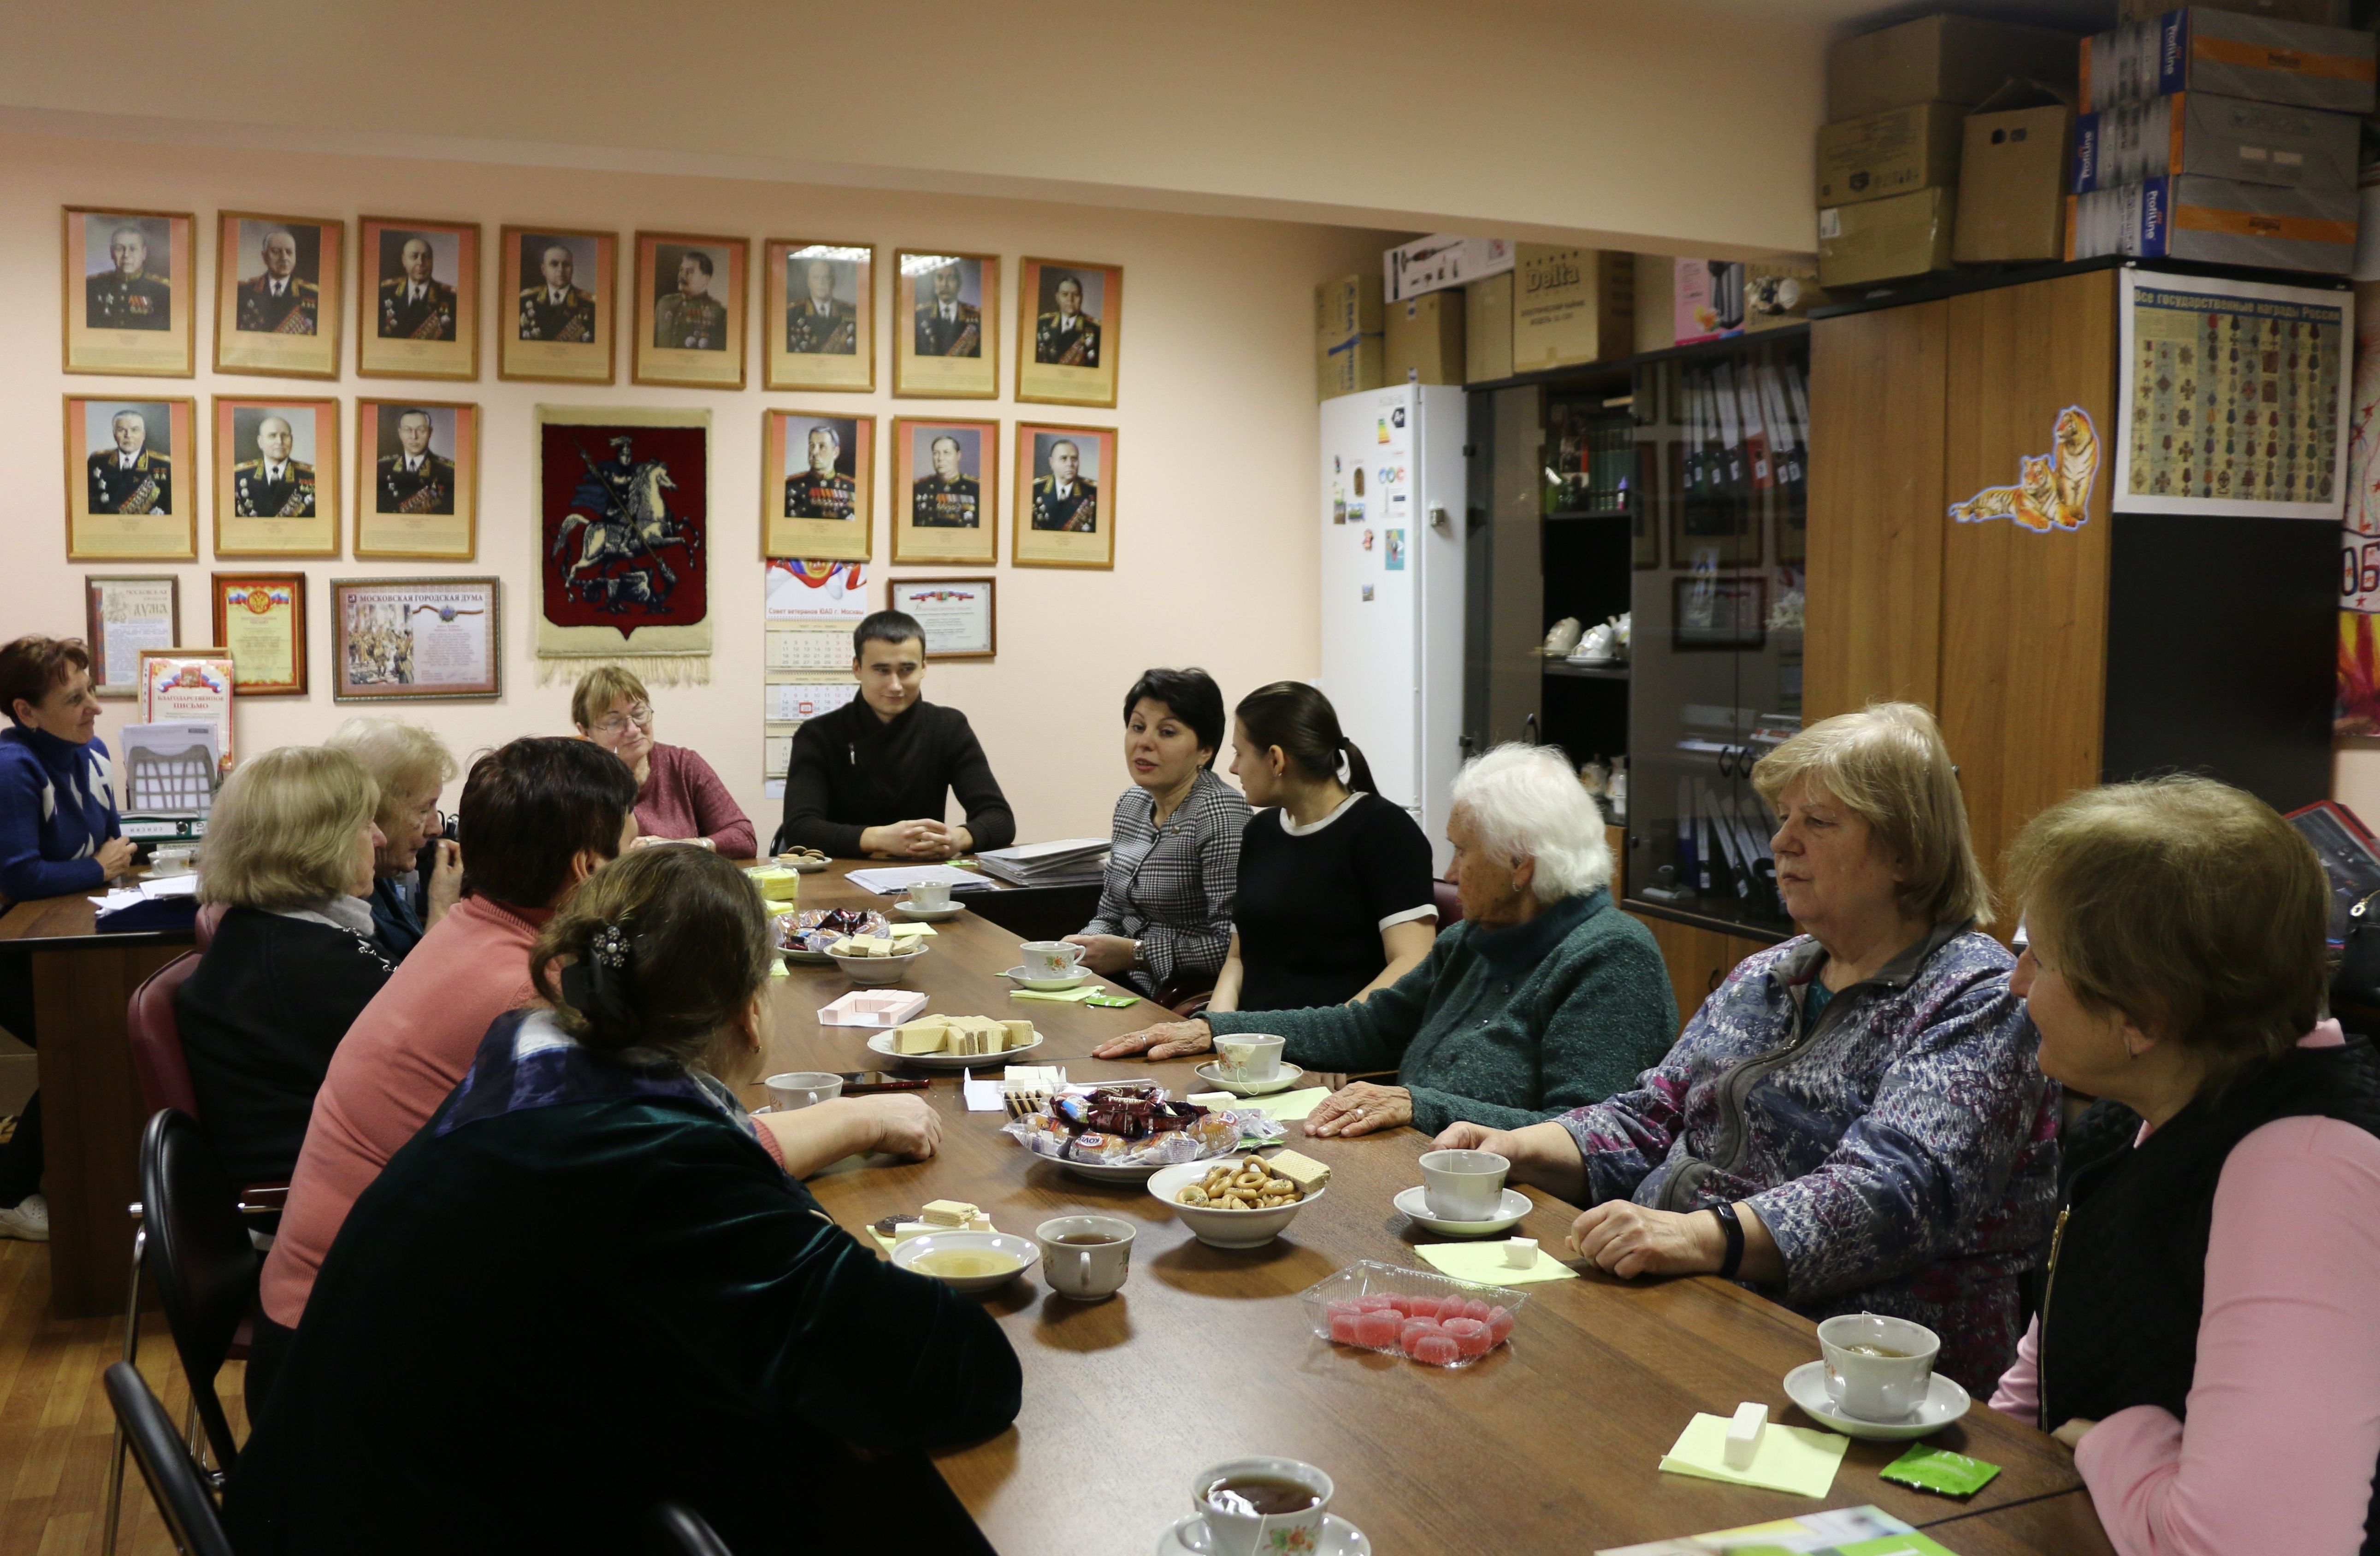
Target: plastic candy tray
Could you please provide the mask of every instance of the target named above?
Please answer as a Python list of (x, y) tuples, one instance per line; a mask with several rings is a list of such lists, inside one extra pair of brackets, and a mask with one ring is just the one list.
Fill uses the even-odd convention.
[[(1317, 1339), (1408, 1357), (1433, 1366), (1461, 1368), (1509, 1340), (1528, 1295), (1510, 1289), (1475, 1285), (1442, 1274), (1365, 1259), (1334, 1273), (1300, 1294)], [(1463, 1304), (1463, 1325), (1486, 1325), (1485, 1332), (1466, 1327), (1446, 1328), (1457, 1316), (1447, 1307), (1451, 1301)], [(1425, 1322), (1438, 1327), (1438, 1333), (1412, 1327)]]

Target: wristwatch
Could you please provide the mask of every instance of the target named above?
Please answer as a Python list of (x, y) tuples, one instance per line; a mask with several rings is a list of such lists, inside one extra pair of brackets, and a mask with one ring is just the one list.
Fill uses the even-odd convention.
[(1723, 1203), (1710, 1208), (1720, 1225), (1725, 1240), (1725, 1251), (1718, 1273), (1721, 1279), (1732, 1280), (1736, 1278), (1743, 1257), (1745, 1243), (1744, 1234), (1734, 1205), (1730, 1203)]

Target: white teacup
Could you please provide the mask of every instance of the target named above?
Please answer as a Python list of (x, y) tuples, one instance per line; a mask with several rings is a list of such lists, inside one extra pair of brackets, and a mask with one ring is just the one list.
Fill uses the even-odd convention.
[(1510, 1165), (1509, 1160), (1496, 1153), (1473, 1149), (1440, 1149), (1425, 1153), (1419, 1158), (1427, 1203), (1432, 1215), (1447, 1221), (1478, 1222), (1495, 1219), (1502, 1204), (1502, 1193)]
[[(1202, 1516), (1204, 1528), (1194, 1526), (1186, 1532), (1199, 1556), (1254, 1556), (1260, 1551), (1318, 1550), (1320, 1531), (1336, 1487), (1330, 1477), (1315, 1465), (1287, 1458), (1258, 1456), (1226, 1461), (1200, 1471), (1192, 1488), (1194, 1504)], [(1311, 1505), (1287, 1513), (1254, 1513), (1241, 1498), (1226, 1492), (1219, 1501), (1217, 1489), (1232, 1481), (1291, 1482), (1311, 1493)]]
[(1828, 1394), (1847, 1415), (1876, 1422), (1899, 1421), (1913, 1414), (1926, 1400), (1939, 1343), (1938, 1336), (1925, 1326), (1896, 1317), (1862, 1312), (1830, 1318), (1816, 1326), (1824, 1358)]
[(843, 1081), (839, 1076), (817, 1072), (790, 1072), (769, 1076), (763, 1083), (774, 1109), (779, 1112), (791, 1112), (840, 1097)]
[(1243, 1082), (1260, 1082), (1278, 1078), (1286, 1039), (1278, 1036), (1253, 1034), (1230, 1034), (1217, 1036), (1214, 1040), (1220, 1074), (1227, 1079)]
[(951, 882), (944, 881), (920, 881), (912, 883), (908, 890), (907, 900), (915, 907), (935, 912), (950, 906), (952, 892)]
[(1035, 1236), (1043, 1248), (1042, 1271), (1048, 1285), (1062, 1295), (1079, 1300), (1101, 1300), (1113, 1295), (1127, 1280), (1135, 1227), (1121, 1218), (1098, 1215), (1078, 1215), (1053, 1219), (1037, 1227)]
[(1062, 941), (1038, 941), (1021, 943), (1026, 971), (1037, 978), (1056, 979), (1071, 976), (1077, 970), (1083, 949), (1080, 945)]

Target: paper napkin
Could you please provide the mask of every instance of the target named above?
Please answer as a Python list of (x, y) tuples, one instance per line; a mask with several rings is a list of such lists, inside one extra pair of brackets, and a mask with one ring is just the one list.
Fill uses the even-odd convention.
[(1769, 1424), (1764, 1431), (1752, 1466), (1739, 1471), (1725, 1462), (1725, 1442), (1730, 1417), (1698, 1412), (1658, 1466), (1664, 1471), (1817, 1497), (1826, 1496), (1851, 1440), (1831, 1432)]
[(1420, 1245), (1415, 1249), (1426, 1260), (1450, 1277), (1476, 1284), (1510, 1286), (1532, 1282), (1577, 1279), (1576, 1272), (1544, 1249), (1537, 1250), (1535, 1263), (1526, 1269), (1512, 1267), (1505, 1262), (1507, 1244), (1504, 1240)]
[(1096, 983), (1086, 983), (1070, 990), (1054, 991), (1036, 991), (1018, 988), (1010, 990), (1011, 998), (1062, 1003), (1081, 1003), (1101, 992), (1101, 986)]
[(931, 924), (923, 922), (901, 922), (889, 926), (889, 934), (895, 940), (937, 936), (937, 931)]
[(1258, 1111), (1280, 1122), (1286, 1123), (1303, 1121), (1332, 1093), (1329, 1088), (1317, 1087), (1252, 1098), (1238, 1099), (1232, 1105), (1232, 1111)]

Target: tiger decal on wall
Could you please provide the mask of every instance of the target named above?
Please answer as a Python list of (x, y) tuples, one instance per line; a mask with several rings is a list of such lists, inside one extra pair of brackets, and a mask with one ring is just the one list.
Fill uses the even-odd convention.
[(2088, 521), (2090, 502), (2100, 460), (2100, 445), (2094, 423), (2082, 407), (2069, 406), (2054, 420), (2051, 450), (2040, 456), (2020, 456), (2018, 480), (2013, 486), (1986, 488), (1948, 509), (1948, 516), (1958, 523), (1980, 522), (2005, 517), (2017, 526), (2035, 533), (2077, 529)]

